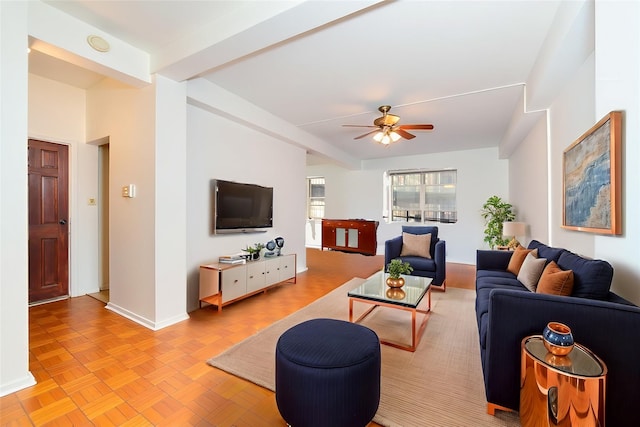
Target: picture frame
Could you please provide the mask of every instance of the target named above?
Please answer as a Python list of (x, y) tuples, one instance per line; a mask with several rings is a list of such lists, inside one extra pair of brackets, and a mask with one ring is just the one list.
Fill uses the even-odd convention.
[(621, 130), (622, 112), (612, 111), (603, 118), (563, 151), (563, 215), (562, 228), (572, 230), (602, 234), (620, 235), (622, 231), (621, 210)]

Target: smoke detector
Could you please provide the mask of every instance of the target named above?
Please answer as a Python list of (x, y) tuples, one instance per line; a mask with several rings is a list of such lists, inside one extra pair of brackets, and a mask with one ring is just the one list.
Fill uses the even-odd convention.
[(95, 50), (101, 52), (107, 52), (110, 50), (110, 46), (108, 42), (106, 40), (99, 36), (95, 35), (88, 35), (87, 40), (88, 44)]

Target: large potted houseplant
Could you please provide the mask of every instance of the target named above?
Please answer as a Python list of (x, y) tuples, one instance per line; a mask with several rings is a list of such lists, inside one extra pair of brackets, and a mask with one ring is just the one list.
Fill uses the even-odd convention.
[(504, 201), (499, 196), (491, 196), (482, 207), (481, 214), (485, 222), (484, 241), (488, 243), (492, 250), (496, 246), (503, 246), (508, 244), (509, 238), (503, 237), (503, 223), (509, 221), (513, 221), (515, 218), (512, 205)]
[(410, 264), (399, 259), (392, 259), (387, 266), (387, 271), (389, 276), (386, 280), (387, 286), (394, 288), (399, 288), (403, 286), (405, 282), (401, 275), (404, 274), (410, 274), (413, 270)]

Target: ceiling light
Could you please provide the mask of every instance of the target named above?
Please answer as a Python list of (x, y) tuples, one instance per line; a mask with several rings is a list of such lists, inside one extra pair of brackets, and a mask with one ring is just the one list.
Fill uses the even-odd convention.
[(110, 50), (110, 46), (108, 42), (106, 40), (99, 36), (95, 35), (88, 35), (87, 40), (88, 44), (95, 50), (101, 52), (107, 52)]
[(384, 145), (388, 145), (399, 140), (401, 138), (400, 135), (393, 131), (391, 131), (387, 130), (377, 132), (373, 137), (374, 140)]

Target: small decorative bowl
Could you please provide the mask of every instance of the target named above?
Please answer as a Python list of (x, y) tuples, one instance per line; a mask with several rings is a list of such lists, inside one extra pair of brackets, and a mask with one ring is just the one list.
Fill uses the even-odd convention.
[(565, 324), (558, 322), (549, 322), (543, 331), (543, 339), (544, 345), (548, 352), (556, 356), (565, 356), (570, 353), (574, 345), (574, 339), (570, 328)]

